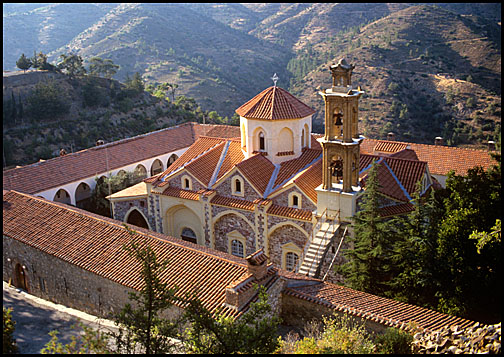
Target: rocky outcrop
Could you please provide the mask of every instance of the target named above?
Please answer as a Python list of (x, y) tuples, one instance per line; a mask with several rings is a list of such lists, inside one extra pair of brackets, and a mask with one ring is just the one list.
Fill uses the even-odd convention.
[(485, 325), (477, 323), (471, 327), (464, 329), (460, 329), (456, 326), (449, 327), (430, 333), (424, 332), (420, 332), (414, 335), (414, 339), (412, 343), (412, 350), (414, 353), (439, 354), (501, 354), (501, 323), (493, 325)]

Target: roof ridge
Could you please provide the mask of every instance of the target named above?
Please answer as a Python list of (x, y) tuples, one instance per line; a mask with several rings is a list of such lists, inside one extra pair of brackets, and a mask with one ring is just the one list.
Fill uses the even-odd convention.
[[(121, 222), (122, 226), (118, 224), (119, 221), (106, 217), (100, 218), (99, 215), (71, 206), (61, 203), (51, 201), (14, 190), (7, 191), (12, 192), (37, 201), (54, 206), (60, 209), (69, 211), (79, 216), (84, 217), (117, 227), (124, 230), (126, 223)], [(241, 263), (230, 260), (208, 252), (203, 250), (188, 246), (153, 235), (150, 230), (143, 231), (133, 230), (137, 233), (153, 239), (169, 243), (175, 246), (180, 247), (222, 260), (232, 264), (247, 266), (246, 263)], [(164, 236), (175, 239), (179, 239), (178, 238), (167, 235)], [(162, 234), (158, 232), (152, 231), (153, 233)], [(201, 246), (202, 248), (209, 249), (209, 248)], [(225, 254), (225, 252), (219, 252)]]
[(405, 195), (409, 202), (410, 201), (413, 199), (411, 197), (405, 188), (402, 183), (398, 178), (394, 172), (390, 167), (386, 161), (387, 160), (383, 160), (383, 163), (387, 169), (388, 169), (392, 176), (395, 180)]
[(208, 184), (208, 187), (210, 190), (215, 183), (224, 160), (226, 156), (230, 146), (231, 142), (230, 140), (227, 140), (224, 147), (222, 151), (218, 162), (214, 169), (214, 171), (210, 180)]

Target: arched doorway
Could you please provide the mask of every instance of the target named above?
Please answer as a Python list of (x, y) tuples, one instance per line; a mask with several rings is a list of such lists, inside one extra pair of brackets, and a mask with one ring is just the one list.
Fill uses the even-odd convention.
[(177, 205), (167, 210), (163, 225), (163, 233), (173, 237), (179, 237), (190, 242), (197, 243), (199, 238), (201, 244), (203, 244), (203, 234), (201, 230), (202, 224), (200, 218), (189, 208), (183, 205)]
[(14, 286), (23, 290), (28, 291), (28, 287), (26, 273), (25, 269), (19, 264), (20, 263), (16, 264), (15, 269)]
[(62, 189), (59, 189), (56, 193), (53, 199), (53, 201), (67, 204), (71, 204), (71, 199), (69, 194), (66, 190)]
[(145, 167), (143, 165), (139, 164), (137, 166), (134, 171), (135, 175), (139, 182), (144, 179), (147, 178), (147, 171)]
[(92, 193), (89, 185), (83, 182), (81, 182), (76, 189), (75, 194), (75, 199), (76, 205), (77, 207), (86, 209), (89, 205), (90, 203), (91, 193)]
[(158, 159), (157, 159), (152, 163), (151, 168), (151, 176), (153, 176), (157, 174), (162, 172), (163, 170), (163, 166), (162, 162)]
[(127, 219), (126, 223), (129, 223), (136, 226), (144, 228), (149, 229), (149, 227), (145, 219), (141, 213), (136, 209), (133, 209), (128, 216)]

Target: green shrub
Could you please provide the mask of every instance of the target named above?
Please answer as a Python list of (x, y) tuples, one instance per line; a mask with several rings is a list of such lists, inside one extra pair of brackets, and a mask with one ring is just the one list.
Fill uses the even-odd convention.
[(413, 337), (408, 333), (398, 329), (394, 328), (388, 328), (383, 334), (376, 337), (375, 342), (377, 345), (377, 349), (380, 353), (389, 354), (411, 354), (411, 344)]
[(3, 311), (3, 354), (12, 354), (18, 352), (18, 348), (15, 340), (13, 336), (14, 331), (15, 327), (15, 322), (12, 318), (11, 314), (12, 310), (11, 308), (7, 309), (4, 306)]

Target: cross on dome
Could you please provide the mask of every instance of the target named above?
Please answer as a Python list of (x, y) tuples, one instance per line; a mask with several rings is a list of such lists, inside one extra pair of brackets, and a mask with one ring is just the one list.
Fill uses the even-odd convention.
[(274, 85), (276, 88), (276, 82), (277, 82), (279, 78), (275, 72), (272, 78), (270, 78), (274, 81)]

